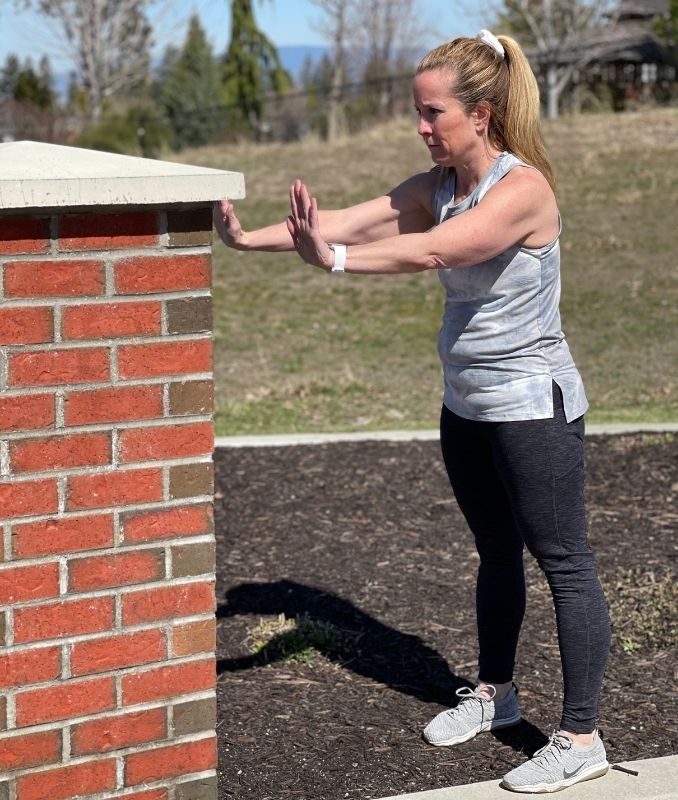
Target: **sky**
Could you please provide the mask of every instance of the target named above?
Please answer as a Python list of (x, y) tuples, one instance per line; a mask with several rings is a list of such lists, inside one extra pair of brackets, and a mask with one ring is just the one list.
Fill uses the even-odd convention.
[[(189, 17), (195, 11), (199, 15), (216, 54), (220, 54), (225, 50), (229, 35), (229, 12), (227, 0), (157, 0), (151, 15), (156, 42), (155, 55), (159, 55), (169, 43), (179, 45), (183, 42)], [(17, 13), (9, 0), (0, 4), (0, 63), (4, 63), (7, 53), (15, 53), (23, 59), (30, 55), (36, 64), (44, 53), (49, 56), (55, 72), (72, 69), (72, 65), (64, 56), (55, 32), (44, 17), (37, 17), (31, 13)], [(255, 3), (255, 12), (258, 24), (276, 46), (291, 45), (318, 45), (325, 43), (313, 24), (319, 17), (318, 9), (308, 0), (263, 0)], [(469, 11), (471, 4), (463, 0), (419, 0), (422, 17), (421, 22), (430, 32), (426, 45), (431, 46), (459, 35), (475, 35), (483, 23)]]

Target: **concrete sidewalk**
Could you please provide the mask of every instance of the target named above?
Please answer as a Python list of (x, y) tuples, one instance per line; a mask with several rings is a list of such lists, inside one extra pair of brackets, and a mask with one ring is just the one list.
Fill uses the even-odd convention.
[[(342, 433), (303, 433), (217, 437), (215, 443), (215, 447), (246, 447), (291, 446), (310, 444), (321, 444), (339, 442), (380, 441), (426, 441), (439, 439), (439, 431), (435, 429), (418, 430), (360, 431)], [(661, 433), (678, 432), (678, 422), (671, 423), (650, 423), (590, 424), (585, 427), (587, 435), (618, 434), (647, 432), (648, 433)]]
[[(620, 763), (620, 766), (639, 772), (637, 777), (612, 768), (604, 777), (573, 785), (557, 795), (565, 800), (678, 800), (678, 755)], [(499, 781), (490, 781), (385, 798), (380, 800), (510, 800), (514, 798), (538, 796), (511, 792), (499, 787)], [(540, 793), (539, 797), (547, 796)]]

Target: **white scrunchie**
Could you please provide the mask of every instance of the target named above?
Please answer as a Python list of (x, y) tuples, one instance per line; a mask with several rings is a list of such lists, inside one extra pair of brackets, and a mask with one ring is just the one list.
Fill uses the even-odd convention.
[(505, 49), (495, 35), (486, 29), (482, 29), (479, 33), (476, 38), (491, 47), (504, 58), (505, 54)]

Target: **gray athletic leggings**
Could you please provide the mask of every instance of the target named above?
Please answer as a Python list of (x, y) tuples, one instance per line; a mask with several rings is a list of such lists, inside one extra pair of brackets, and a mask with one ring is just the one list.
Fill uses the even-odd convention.
[(599, 696), (610, 647), (610, 620), (586, 532), (584, 485), (584, 418), (566, 423), (560, 390), (554, 382), (554, 418), (509, 422), (479, 422), (461, 418), (443, 406), (441, 421), (441, 444), (444, 461), (456, 499), (471, 529), (480, 558), (476, 594), (479, 647), (479, 679), (493, 684), (512, 681), (517, 642), (525, 608), (525, 586), (522, 555), (525, 544), (546, 575), (554, 600), (564, 683), (564, 700), (561, 728), (574, 733), (588, 733), (595, 729)]

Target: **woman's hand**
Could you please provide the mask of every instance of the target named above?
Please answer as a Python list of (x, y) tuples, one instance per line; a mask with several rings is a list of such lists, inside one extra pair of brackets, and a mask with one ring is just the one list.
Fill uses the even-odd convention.
[(225, 198), (213, 204), (213, 220), (215, 228), (223, 242), (230, 247), (239, 250), (243, 250), (247, 249), (246, 242), (247, 235), (243, 230), (237, 217), (232, 203)]
[(327, 271), (331, 271), (334, 261), (334, 253), (325, 240), (321, 236), (319, 228), (317, 203), (316, 198), (311, 198), (306, 187), (300, 180), (296, 180), (290, 189), (291, 213), (287, 220), (287, 227), (293, 241), (295, 248), (302, 259), (310, 264), (321, 268)]

